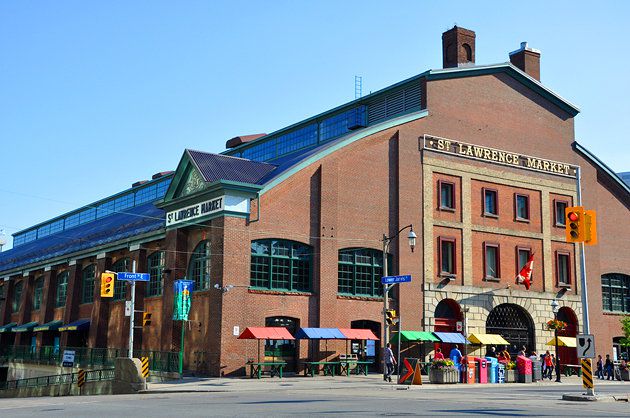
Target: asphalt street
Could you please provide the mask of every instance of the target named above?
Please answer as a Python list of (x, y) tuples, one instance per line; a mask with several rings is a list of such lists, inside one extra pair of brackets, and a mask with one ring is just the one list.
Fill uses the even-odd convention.
[[(0, 399), (0, 417), (119, 417), (157, 417), (254, 416), (292, 416), (296, 415), (317, 416), (334, 416), (341, 415), (364, 416), (476, 416), (625, 417), (630, 416), (630, 404), (624, 401), (610, 402), (571, 402), (559, 400), (564, 392), (581, 393), (580, 386), (563, 384), (558, 386), (495, 385), (468, 387), (461, 385), (427, 389), (422, 387), (406, 388), (397, 386), (313, 388), (298, 389), (278, 387), (271, 391), (266, 389), (241, 391), (181, 393), (156, 393), (136, 395), (120, 395), (44, 398)], [(630, 384), (619, 383), (602, 386), (600, 393), (623, 394), (630, 392)]]

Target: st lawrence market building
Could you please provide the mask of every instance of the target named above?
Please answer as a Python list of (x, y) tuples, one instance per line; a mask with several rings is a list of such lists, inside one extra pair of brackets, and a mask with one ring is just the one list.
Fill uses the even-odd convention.
[[(245, 362), (256, 355), (256, 344), (236, 337), (247, 327), (283, 326), (294, 334), (301, 327), (372, 329), (383, 340), (383, 235), (390, 237), (410, 224), (419, 239), (412, 253), (404, 232), (388, 246), (388, 274), (412, 274), (412, 281), (395, 286), (388, 304), (402, 316), (405, 330), (457, 332), (466, 314), (469, 334), (499, 334), (510, 343), (510, 349), (546, 350), (553, 335), (544, 324), (554, 317), (551, 301), (559, 303), (558, 318), (569, 324), (560, 334), (571, 337), (583, 331), (578, 247), (565, 242), (565, 208), (577, 202), (576, 169), (581, 168), (584, 207), (598, 211), (598, 245), (586, 248), (590, 320), (598, 353), (622, 355), (620, 318), (630, 311), (630, 216), (630, 189), (599, 159), (574, 140), (574, 120), (579, 108), (540, 83), (540, 52), (524, 44), (505, 57), (510, 61), (492, 65), (475, 64), (475, 33), (456, 26), (443, 34), (443, 68), (428, 71), (270, 134), (240, 136), (229, 140), (225, 151), (219, 154), (185, 149), (175, 171), (163, 173), (118, 194), (14, 234), (14, 248), (0, 254), (0, 326), (1, 346), (124, 348), (128, 343), (125, 301), (131, 297), (128, 283), (117, 281), (112, 300), (100, 298), (100, 274), (105, 271), (129, 271), (135, 260), (138, 272), (149, 272), (152, 280), (137, 286), (136, 309), (152, 313), (151, 324), (135, 331), (137, 349), (176, 353), (180, 349), (181, 327), (185, 326), (185, 369), (213, 375), (242, 374)], [(346, 350), (346, 342), (297, 340), (265, 343), (264, 355), (285, 360), (294, 371), (304, 359), (332, 357)], [(184, 277), (195, 282), (189, 322), (173, 321), (173, 281)], [(533, 253), (534, 265), (531, 289), (515, 284), (516, 274)], [(381, 344), (350, 342), (348, 349), (378, 360)], [(565, 350), (562, 363), (576, 364), (575, 350)]]

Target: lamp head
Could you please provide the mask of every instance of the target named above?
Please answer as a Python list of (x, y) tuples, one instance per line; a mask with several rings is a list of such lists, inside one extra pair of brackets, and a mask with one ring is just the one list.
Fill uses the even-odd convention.
[(412, 252), (414, 251), (416, 244), (416, 240), (417, 236), (413, 230), (413, 225), (408, 235), (408, 242)]

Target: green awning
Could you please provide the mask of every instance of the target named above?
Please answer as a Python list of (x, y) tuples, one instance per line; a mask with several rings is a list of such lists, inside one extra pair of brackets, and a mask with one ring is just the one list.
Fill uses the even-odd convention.
[[(401, 331), (402, 337), (402, 341), (413, 342), (439, 342), (441, 341), (430, 332), (420, 331)], [(394, 343), (398, 342), (398, 332), (392, 336), (391, 342)]]
[(35, 327), (40, 324), (37, 322), (28, 322), (12, 329), (12, 332), (28, 332), (32, 331), (34, 327)]
[(12, 322), (3, 326), (0, 326), (0, 333), (10, 332), (17, 324), (18, 323)]
[(57, 331), (59, 327), (63, 324), (63, 320), (54, 320), (40, 326), (36, 326), (33, 330), (33, 332), (50, 331)]

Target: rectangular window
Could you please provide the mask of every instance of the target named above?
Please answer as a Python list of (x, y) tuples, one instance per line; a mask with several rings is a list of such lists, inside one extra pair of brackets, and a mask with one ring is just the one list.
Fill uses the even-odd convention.
[[(517, 261), (517, 265), (516, 274), (518, 274), (528, 261), (530, 256), (531, 256), (531, 248), (517, 247), (516, 252), (517, 250), (517, 255), (516, 259)], [(533, 273), (531, 279), (533, 283)]]
[(439, 256), (440, 270), (440, 274), (454, 275), (456, 271), (455, 246), (455, 239), (451, 238), (445, 238), (439, 237), (439, 247), (440, 251)]
[(440, 201), (439, 208), (443, 210), (454, 210), (455, 208), (454, 188), (454, 183), (439, 180), (438, 185), (439, 183), (439, 197)]
[(43, 283), (44, 281), (43, 277), (39, 277), (41, 278), (36, 279), (34, 285), (33, 299), (32, 310), (39, 310), (41, 306), (43, 294)]
[(630, 276), (619, 274), (604, 274), (601, 279), (602, 281), (602, 286), (603, 308), (605, 311), (620, 312), (630, 312)]
[(498, 280), (500, 277), (500, 262), (499, 245), (497, 244), (484, 243), (484, 278), (487, 280)]
[(555, 226), (564, 228), (566, 225), (566, 219), (565, 210), (568, 206), (568, 202), (564, 201), (554, 200), (554, 206)]
[(491, 189), (483, 188), (483, 194), (484, 216), (498, 216), (497, 195), (498, 191)]
[(560, 252), (556, 252), (557, 276), (557, 284), (560, 286), (566, 285), (570, 285), (571, 281), (570, 266), (570, 254), (567, 252)]
[(515, 194), (515, 218), (520, 221), (529, 220), (530, 216), (529, 211), (529, 196), (519, 194)]

